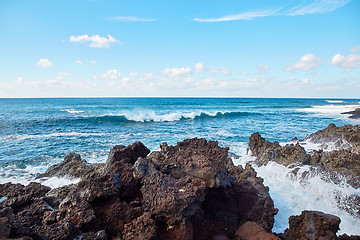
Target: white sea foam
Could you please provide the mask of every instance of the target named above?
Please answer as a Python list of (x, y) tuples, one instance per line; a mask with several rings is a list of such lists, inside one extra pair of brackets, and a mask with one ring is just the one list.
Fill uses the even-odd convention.
[(90, 133), (72, 132), (54, 132), (56, 133), (44, 134), (33, 135), (31, 134), (22, 134), (6, 136), (5, 140), (6, 139), (24, 139), (43, 138), (62, 137), (69, 137), (74, 136), (79, 137), (98, 136), (102, 136), (105, 134), (103, 133)]
[(326, 102), (331, 103), (342, 103), (345, 101), (341, 100), (325, 100)]
[(68, 179), (70, 178), (63, 178), (53, 177), (46, 179), (40, 179), (35, 181), (38, 182), (46, 186), (48, 186), (52, 188), (56, 188), (67, 185), (74, 184), (75, 184), (81, 181), (81, 179), (79, 178), (74, 178)]
[(44, 164), (37, 166), (33, 166), (27, 165), (25, 169), (16, 168), (16, 165), (9, 165), (5, 167), (0, 169), (1, 174), (0, 177), (0, 183), (12, 182), (13, 183), (19, 183), (25, 185), (27, 185), (32, 182), (38, 182), (49, 187), (54, 188), (75, 183), (77, 183), (81, 180), (77, 178), (61, 178), (55, 177), (39, 179), (36, 179), (37, 174), (45, 172), (47, 168), (51, 166), (51, 164)]
[(336, 105), (330, 104), (332, 105), (316, 105), (309, 108), (296, 109), (297, 111), (302, 112), (306, 112), (318, 114), (323, 115), (340, 115), (345, 116), (341, 113), (357, 110), (355, 109), (360, 108), (360, 105)]
[(184, 118), (185, 119), (194, 119), (197, 117), (201, 116), (203, 114), (207, 115), (211, 117), (215, 117), (219, 114), (231, 113), (228, 111), (217, 111), (209, 112), (203, 111), (193, 112), (195, 111), (189, 112), (182, 112), (180, 111), (168, 113), (156, 113), (155, 111), (151, 110), (147, 110), (135, 111), (136, 110), (129, 112), (122, 113), (118, 115), (123, 116), (127, 119), (127, 120), (139, 122), (151, 122), (149, 121), (158, 122), (169, 122), (178, 121)]
[(351, 147), (351, 144), (349, 143), (344, 139), (340, 139), (336, 141), (332, 142), (328, 142), (316, 143), (312, 142), (311, 139), (307, 139), (309, 140), (302, 141), (298, 141), (282, 142), (280, 144), (281, 146), (285, 146), (290, 144), (294, 144), (298, 143), (304, 148), (307, 153), (310, 153), (315, 150), (323, 150), (324, 152), (328, 152), (336, 150), (347, 149)]
[(85, 112), (81, 110), (71, 109), (64, 109), (59, 111), (67, 112), (71, 114), (80, 114)]
[[(316, 210), (335, 215), (341, 218), (340, 230), (338, 234), (346, 233), (356, 235), (360, 235), (360, 229), (356, 227), (360, 225), (360, 219), (352, 215), (343, 209), (345, 199), (354, 196), (360, 196), (360, 189), (355, 189), (346, 183), (345, 181), (341, 184), (335, 184), (330, 181), (325, 181), (320, 175), (314, 174), (306, 174), (309, 170), (309, 166), (302, 166), (296, 174), (292, 173), (293, 169), (280, 165), (274, 162), (271, 162), (264, 166), (259, 167), (252, 163), (258, 175), (264, 179), (264, 185), (269, 186), (271, 196), (274, 201), (275, 207), (279, 209), (278, 213), (275, 217), (274, 232), (283, 232), (288, 226), (288, 218), (292, 215), (300, 215), (303, 210)], [(242, 146), (243, 151), (240, 159), (233, 159), (235, 164), (244, 166), (248, 162), (253, 162), (255, 158), (246, 154), (246, 149)]]

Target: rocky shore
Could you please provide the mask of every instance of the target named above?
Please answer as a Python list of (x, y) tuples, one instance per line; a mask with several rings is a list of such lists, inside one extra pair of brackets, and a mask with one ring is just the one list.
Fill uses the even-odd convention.
[(356, 119), (360, 119), (360, 108), (355, 109), (357, 110), (341, 113), (344, 114), (348, 114), (350, 115), (349, 118)]
[[(95, 239), (99, 240), (110, 239), (189, 239), (203, 240), (250, 239), (360, 239), (356, 236), (336, 236), (341, 221), (338, 217), (321, 212), (304, 211), (298, 216), (290, 216), (289, 227), (283, 234), (275, 234), (271, 232), (277, 211), (269, 194), (269, 189), (263, 185), (263, 179), (259, 178), (253, 168), (248, 163), (244, 168), (233, 164), (227, 148), (220, 147), (217, 142), (194, 138), (185, 140), (172, 147), (164, 143), (160, 145), (161, 150), (152, 152), (139, 141), (129, 146), (118, 145), (112, 148), (106, 163), (96, 164), (89, 164), (76, 153), (68, 153), (63, 162), (51, 167), (43, 174), (39, 174), (38, 178), (56, 177), (81, 178), (79, 183), (52, 189), (35, 182), (26, 186), (10, 183), (0, 184), (0, 239)], [(316, 137), (336, 139), (341, 132), (341, 140), (349, 143), (350, 147), (339, 150), (337, 155), (319, 151), (311, 154), (307, 153), (299, 143), (283, 147), (276, 143), (267, 142), (257, 132), (249, 138), (249, 148), (260, 165), (272, 161), (287, 165), (295, 163), (310, 164), (323, 167), (326, 171), (338, 170), (342, 173), (350, 175), (352, 183), (359, 186), (359, 126), (349, 126), (339, 129), (332, 125), (310, 137), (315, 141)], [(333, 160), (336, 155), (339, 160)]]

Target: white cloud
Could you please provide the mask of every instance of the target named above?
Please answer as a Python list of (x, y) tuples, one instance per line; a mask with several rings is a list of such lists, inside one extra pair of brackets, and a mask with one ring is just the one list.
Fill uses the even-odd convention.
[(65, 77), (70, 76), (70, 73), (66, 72), (60, 72), (56, 75), (60, 76), (64, 76)]
[(204, 64), (199, 62), (200, 63), (196, 63), (194, 66), (194, 72), (204, 72), (205, 71)]
[(121, 21), (122, 22), (150, 22), (159, 20), (157, 19), (148, 19), (135, 17), (129, 16), (119, 16), (115, 17), (109, 18), (109, 20)]
[(306, 78), (301, 81), (301, 85), (306, 85), (310, 83), (310, 80), (307, 78)]
[(86, 43), (90, 42), (89, 46), (91, 47), (104, 48), (108, 48), (110, 47), (110, 43), (121, 43), (120, 41), (114, 38), (110, 35), (108, 35), (108, 38), (104, 37), (100, 37), (99, 35), (87, 36), (89, 35), (81, 35), (79, 36), (71, 36), (70, 38), (70, 42)]
[(130, 77), (136, 77), (140, 74), (137, 72), (132, 72), (127, 75)]
[(260, 74), (264, 74), (268, 71), (269, 67), (269, 66), (261, 64), (257, 66), (258, 70), (259, 75)]
[(93, 64), (97, 64), (97, 63), (95, 60), (91, 60), (92, 65)]
[(191, 69), (189, 68), (182, 67), (180, 68), (167, 68), (163, 69), (162, 73), (165, 75), (169, 75), (171, 77), (176, 77), (187, 76), (191, 74)]
[(302, 56), (300, 60), (294, 63), (289, 66), (285, 67), (283, 67), (284, 70), (288, 72), (292, 72), (298, 70), (309, 71), (319, 66), (321, 62), (321, 59), (316, 57), (312, 54), (307, 54), (303, 56)]
[(262, 10), (253, 10), (245, 12), (239, 14), (229, 15), (221, 17), (215, 18), (195, 18), (192, 20), (199, 22), (220, 22), (240, 20), (251, 20), (255, 18), (270, 16), (295, 16), (311, 14), (315, 14), (328, 13), (333, 11), (347, 4), (353, 0), (314, 0), (309, 4), (305, 5), (303, 4), (292, 7), (290, 9), (285, 6), (284, 7), (274, 8)]
[(110, 79), (114, 80), (116, 79), (120, 79), (122, 75), (121, 74), (118, 70), (114, 69), (110, 69), (112, 70), (108, 70), (105, 74), (100, 75), (100, 78), (105, 79)]
[(358, 55), (352, 55), (352, 54), (346, 57), (341, 55), (342, 54), (336, 54), (332, 59), (331, 64), (336, 65), (334, 66), (345, 68), (345, 71), (350, 71), (354, 68), (358, 66), (360, 66), (360, 56)]
[(310, 14), (315, 14), (332, 12), (338, 8), (343, 6), (350, 2), (352, 0), (316, 0), (311, 3), (307, 5), (303, 6), (299, 5), (294, 7), (287, 12), (287, 15), (294, 16)]
[(36, 64), (36, 65), (41, 67), (43, 68), (47, 68), (53, 66), (53, 63), (47, 59), (40, 59)]
[(77, 60), (76, 63), (78, 63), (80, 65), (84, 65), (84, 64), (81, 60)]
[(194, 18), (194, 21), (201, 22), (222, 22), (226, 21), (243, 20), (250, 20), (254, 18), (261, 17), (269, 16), (273, 15), (279, 11), (279, 9), (267, 9), (269, 10), (255, 11), (250, 11), (234, 15), (230, 15), (222, 17), (216, 18), (206, 18), (208, 19), (200, 18)]
[(358, 46), (354, 46), (351, 50), (352, 54), (353, 53), (360, 51), (360, 45), (356, 45)]
[(242, 72), (240, 73), (244, 76), (247, 76), (248, 74), (248, 72)]

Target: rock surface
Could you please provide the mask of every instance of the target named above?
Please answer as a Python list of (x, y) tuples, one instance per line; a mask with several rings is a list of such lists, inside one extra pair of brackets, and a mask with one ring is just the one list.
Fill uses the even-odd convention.
[(267, 232), (261, 227), (254, 222), (245, 222), (236, 232), (236, 240), (280, 240), (280, 238), (272, 234)]
[(267, 141), (258, 133), (253, 133), (249, 139), (249, 148), (251, 152), (256, 158), (257, 163), (261, 165), (273, 161), (286, 166), (291, 165), (309, 165), (317, 167), (319, 171), (324, 171), (330, 174), (332, 180), (336, 182), (344, 178), (355, 188), (360, 188), (360, 125), (353, 126), (349, 125), (338, 127), (331, 123), (328, 127), (306, 137), (304, 141), (308, 141), (313, 143), (325, 145), (324, 148), (331, 144), (336, 150), (331, 151), (317, 150), (307, 153), (303, 147), (299, 144), (298, 140), (296, 144), (289, 144), (282, 147), (276, 142), (272, 143)]
[(284, 240), (303, 239), (314, 240), (323, 239), (336, 240), (336, 232), (339, 230), (340, 218), (336, 217), (336, 216), (316, 211), (303, 211), (301, 215), (297, 216), (291, 216), (289, 219), (289, 229), (286, 230), (284, 234)]
[(357, 110), (341, 113), (344, 114), (349, 114), (352, 115), (348, 117), (350, 118), (357, 119), (360, 119), (360, 108), (356, 109)]
[(165, 143), (161, 145), (161, 150), (148, 155), (150, 151), (140, 142), (127, 146), (118, 145), (112, 148), (105, 164), (89, 164), (77, 154), (71, 153), (66, 156), (64, 161), (51, 167), (38, 177), (66, 177), (82, 179), (79, 183), (51, 189), (34, 182), (27, 186), (9, 183), (0, 185), (0, 196), (3, 200), (0, 204), (0, 237), (18, 238), (27, 237), (34, 239), (172, 239), (234, 239), (236, 230), (245, 222), (252, 221), (270, 232), (273, 225), (274, 216), (277, 212), (268, 191), (249, 164), (245, 169), (233, 166), (232, 161), (228, 156), (228, 149), (219, 147), (217, 142), (194, 138), (185, 140), (174, 146), (169, 146)]

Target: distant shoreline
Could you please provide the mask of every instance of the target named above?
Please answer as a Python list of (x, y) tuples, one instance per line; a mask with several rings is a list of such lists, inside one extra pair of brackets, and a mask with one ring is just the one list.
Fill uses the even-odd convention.
[(350, 114), (352, 115), (348, 117), (354, 119), (360, 119), (360, 108), (358, 108), (353, 111), (345, 112), (341, 114)]

